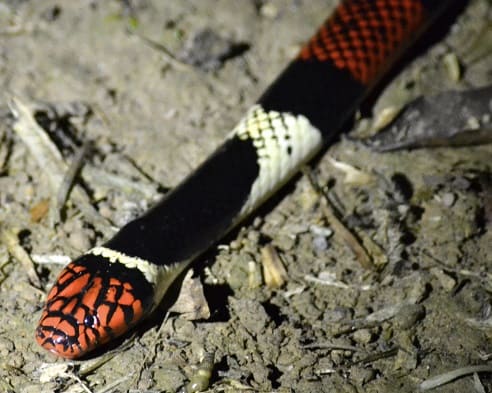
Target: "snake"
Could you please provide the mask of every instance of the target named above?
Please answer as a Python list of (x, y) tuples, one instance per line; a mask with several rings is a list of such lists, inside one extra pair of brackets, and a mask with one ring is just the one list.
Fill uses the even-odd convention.
[(301, 48), (298, 54), (265, 91), (214, 152), (176, 187), (146, 213), (125, 225), (108, 241), (91, 249), (64, 267), (48, 294), (35, 334), (37, 342), (45, 349), (59, 356), (70, 359), (82, 357), (132, 330), (150, 315), (162, 301), (172, 283), (201, 255), (240, 223), (295, 175), (301, 167), (332, 142), (355, 113), (363, 101), (417, 36), (442, 14), (456, 0), (343, 0), (334, 10), (317, 31)]

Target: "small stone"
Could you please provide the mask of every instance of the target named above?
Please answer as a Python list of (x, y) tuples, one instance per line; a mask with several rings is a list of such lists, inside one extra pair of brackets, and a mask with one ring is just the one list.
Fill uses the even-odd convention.
[(430, 272), (436, 277), (443, 288), (444, 289), (449, 292), (453, 290), (454, 289), (456, 285), (456, 281), (454, 278), (447, 274), (441, 269), (436, 267), (430, 269)]
[(258, 244), (261, 236), (260, 232), (256, 230), (249, 230), (247, 234), (247, 239), (253, 244)]
[(177, 340), (187, 341), (196, 336), (196, 329), (194, 324), (190, 321), (183, 318), (178, 318), (174, 321), (175, 337)]
[(90, 248), (91, 244), (91, 243), (88, 237), (85, 233), (79, 231), (69, 234), (71, 235), (67, 238), (69, 243), (73, 248), (77, 250), (84, 251)]
[(451, 186), (452, 187), (455, 189), (466, 191), (467, 190), (471, 187), (471, 182), (466, 177), (462, 176), (458, 176), (452, 181)]
[(291, 367), (294, 362), (299, 359), (299, 353), (295, 352), (294, 353), (294, 349), (289, 347), (290, 346), (285, 346), (280, 349), (280, 353), (277, 359), (277, 366), (282, 367)]
[(315, 226), (314, 224), (309, 226), (309, 231), (315, 236), (319, 236), (327, 238), (332, 236), (333, 235), (333, 231), (332, 229), (328, 227), (324, 227), (316, 225)]
[(0, 356), (1, 354), (2, 358), (6, 358), (9, 353), (14, 351), (14, 343), (10, 340), (4, 337), (0, 337)]
[(397, 353), (393, 366), (394, 370), (401, 370), (410, 371), (416, 369), (418, 359), (417, 355), (417, 351), (411, 351), (400, 349)]
[(24, 366), (25, 362), (24, 358), (22, 354), (18, 352), (14, 352), (9, 355), (7, 359), (8, 363), (8, 366), (16, 369), (20, 369)]
[(397, 206), (397, 210), (400, 215), (403, 216), (407, 214), (410, 210), (410, 206), (406, 204), (401, 204)]
[(100, 202), (98, 206), (99, 214), (103, 217), (107, 219), (111, 219), (113, 214), (113, 208), (112, 210), (108, 203), (104, 202)]
[(370, 343), (373, 339), (374, 337), (371, 331), (367, 329), (361, 329), (354, 332), (353, 337), (354, 341), (361, 344), (366, 344)]
[(325, 357), (320, 359), (317, 363), (317, 367), (316, 374), (320, 375), (324, 375), (332, 373), (335, 371), (334, 365), (332, 359), (328, 357)]
[(275, 243), (278, 247), (280, 249), (284, 251), (288, 251), (293, 249), (296, 244), (297, 240), (297, 238), (295, 235), (291, 235), (280, 233), (277, 238), (276, 237)]
[(230, 303), (231, 309), (238, 318), (242, 326), (251, 333), (260, 335), (268, 324), (270, 319), (263, 306), (258, 302), (253, 300), (230, 298)]
[(155, 382), (155, 386), (165, 386), (168, 391), (177, 391), (183, 384), (185, 380), (185, 377), (177, 365), (166, 364), (165, 367), (160, 367), (155, 371), (153, 375), (153, 379)]
[(418, 274), (414, 281), (415, 283), (411, 288), (407, 296), (408, 301), (412, 303), (420, 303), (425, 297), (427, 293), (427, 281), (422, 277)]
[(453, 193), (449, 192), (445, 193), (444, 193), (441, 198), (443, 205), (447, 207), (451, 207), (454, 203), (456, 199), (456, 197)]
[(345, 352), (342, 350), (332, 350), (330, 354), (331, 360), (333, 361), (334, 365), (338, 365), (346, 361)]
[(279, 12), (277, 7), (274, 4), (270, 3), (265, 3), (260, 9), (260, 14), (265, 17), (269, 19), (273, 19), (277, 17)]
[(323, 317), (323, 321), (325, 322), (332, 323), (351, 320), (353, 317), (353, 313), (354, 315), (353, 309), (346, 307), (336, 307), (335, 309), (331, 310), (330, 309), (326, 310)]
[(394, 319), (395, 326), (400, 329), (406, 330), (410, 328), (425, 317), (425, 306), (418, 304), (408, 304), (410, 305), (405, 305), (401, 308), (397, 314)]
[(376, 376), (375, 371), (371, 368), (367, 368), (356, 366), (352, 366), (350, 369), (350, 377), (352, 381), (353, 381), (359, 386), (363, 385), (373, 380)]
[(236, 240), (234, 240), (230, 242), (229, 246), (231, 250), (237, 250), (241, 249), (242, 245), (240, 241)]
[(391, 340), (394, 334), (393, 328), (391, 324), (387, 323), (383, 323), (382, 326), (382, 330), (380, 336), (383, 341), (387, 342)]
[(312, 242), (313, 246), (313, 248), (318, 252), (325, 251), (328, 247), (328, 242), (326, 238), (327, 237), (319, 236), (315, 236)]

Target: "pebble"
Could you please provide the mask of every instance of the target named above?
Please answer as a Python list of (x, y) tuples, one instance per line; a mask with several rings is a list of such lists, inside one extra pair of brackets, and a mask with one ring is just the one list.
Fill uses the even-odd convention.
[(367, 344), (371, 342), (374, 338), (374, 336), (370, 330), (368, 329), (361, 329), (354, 332), (353, 337), (354, 341), (361, 344)]
[(259, 243), (261, 235), (259, 231), (255, 230), (252, 230), (248, 232), (247, 237), (250, 243), (255, 244), (255, 245)]
[(313, 246), (314, 249), (319, 252), (321, 251), (325, 251), (328, 247), (328, 242), (326, 238), (327, 237), (319, 236), (315, 236), (312, 242)]
[(297, 238), (295, 235), (291, 235), (280, 233), (275, 240), (275, 244), (279, 247), (278, 248), (284, 251), (288, 251), (293, 249), (296, 244), (297, 240)]
[(444, 289), (449, 292), (453, 290), (455, 288), (456, 284), (456, 280), (452, 277), (444, 272), (441, 268), (434, 267), (430, 269), (430, 272), (436, 277), (443, 288)]
[(441, 198), (443, 205), (447, 207), (451, 207), (454, 203), (456, 199), (456, 196), (451, 192), (447, 192), (443, 194)]
[(336, 349), (332, 351), (331, 351), (330, 355), (331, 361), (332, 359), (334, 366), (339, 365), (344, 363), (353, 356), (353, 352), (349, 351), (345, 351), (341, 349)]
[(98, 206), (98, 210), (100, 215), (105, 218), (107, 219), (111, 219), (113, 215), (113, 210), (107, 202), (100, 202)]
[(373, 380), (376, 376), (375, 370), (371, 368), (366, 368), (358, 366), (352, 366), (350, 369), (350, 379), (355, 382), (357, 386), (361, 386)]
[(279, 12), (277, 7), (274, 4), (270, 3), (265, 3), (260, 9), (260, 14), (265, 17), (269, 19), (275, 19), (278, 15)]
[(417, 355), (417, 351), (411, 351), (403, 349), (399, 349), (393, 364), (393, 370), (400, 370), (409, 371), (413, 370), (417, 367), (418, 359)]
[(316, 365), (317, 367), (317, 374), (321, 375), (326, 374), (332, 373), (334, 369), (334, 365), (332, 360), (328, 357), (324, 357), (320, 359), (319, 360)]
[(353, 309), (352, 309), (348, 307), (336, 307), (335, 309), (331, 310), (326, 310), (323, 317), (323, 321), (326, 322), (331, 323), (340, 322), (346, 320), (351, 320), (353, 317), (354, 313)]
[(240, 299), (230, 298), (230, 302), (231, 308), (234, 313), (238, 317), (241, 324), (245, 329), (254, 334), (261, 334), (268, 323), (270, 319), (262, 305), (257, 301), (246, 299)]
[(393, 327), (391, 324), (387, 323), (383, 323), (381, 326), (382, 329), (380, 337), (385, 342), (387, 342), (391, 340), (394, 334)]
[(231, 250), (240, 250), (242, 248), (242, 244), (241, 242), (237, 240), (234, 240), (230, 242), (229, 246)]
[(20, 369), (24, 366), (25, 362), (24, 358), (22, 354), (18, 352), (13, 352), (15, 353), (10, 353), (7, 359), (6, 359), (8, 363), (8, 366), (13, 368)]
[(410, 290), (410, 291), (407, 296), (408, 301), (414, 303), (419, 303), (425, 298), (427, 291), (427, 286), (428, 282), (421, 276), (420, 275), (416, 275), (415, 279), (415, 283)]
[(11, 351), (12, 353), (15, 347), (13, 341), (10, 340), (4, 337), (0, 337), (0, 354), (2, 358), (5, 358)]
[(179, 367), (168, 364), (164, 367), (159, 367), (153, 375), (155, 386), (165, 386), (167, 391), (177, 391), (183, 384), (185, 377)]
[(84, 251), (90, 248), (91, 247), (91, 243), (87, 235), (84, 233), (80, 231), (76, 231), (76, 232), (71, 233), (68, 238), (69, 243), (74, 249)]
[(425, 317), (425, 307), (420, 304), (410, 304), (402, 306), (398, 313), (396, 315), (394, 319), (395, 326), (400, 329), (405, 330), (410, 328)]
[(454, 187), (460, 190), (467, 190), (471, 187), (471, 183), (468, 179), (463, 176), (458, 176), (452, 181), (451, 186), (452, 187)]
[(315, 226), (314, 224), (309, 226), (309, 230), (314, 236), (318, 236), (327, 238), (333, 235), (333, 231), (332, 229), (328, 227), (324, 227), (316, 225)]

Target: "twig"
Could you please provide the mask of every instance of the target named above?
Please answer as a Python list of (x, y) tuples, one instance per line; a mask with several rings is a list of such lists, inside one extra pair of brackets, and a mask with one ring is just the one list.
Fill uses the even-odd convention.
[(356, 352), (366, 352), (366, 351), (360, 348), (354, 346), (338, 344), (326, 343), (311, 343), (313, 344), (308, 344), (303, 346), (302, 348), (307, 349), (315, 349), (315, 348), (331, 350), (340, 350)]
[(172, 64), (177, 68), (181, 70), (188, 71), (193, 71), (194, 69), (192, 66), (181, 61), (165, 46), (161, 43), (155, 41), (149, 38), (144, 36), (138, 32), (134, 29), (128, 29), (128, 33), (132, 34), (138, 38), (145, 44), (152, 49), (156, 50), (163, 54), (165, 60)]
[(485, 389), (478, 375), (478, 373), (474, 373), (473, 376), (474, 382), (474, 386), (476, 393), (486, 393)]
[(432, 265), (430, 262), (428, 266), (421, 266), (427, 269), (436, 266), (444, 270), (466, 278), (472, 278), (477, 280), (482, 285), (486, 287), (486, 289), (490, 289), (492, 281), (492, 274), (485, 271), (480, 272), (476, 272), (465, 269), (457, 269), (447, 265), (443, 262), (433, 256), (429, 251), (423, 250), (422, 253), (431, 259), (436, 263)]
[[(39, 371), (40, 372), (39, 379), (40, 382), (43, 383), (60, 379), (66, 379), (76, 381), (81, 388), (87, 393), (93, 393), (90, 389), (82, 380), (76, 373), (76, 366), (72, 363), (61, 363), (55, 364), (53, 363), (49, 364), (45, 363), (40, 366)], [(65, 383), (68, 384), (68, 381)]]
[(105, 353), (104, 355), (93, 360), (93, 361), (81, 363), (80, 368), (78, 374), (83, 377), (91, 374), (100, 367), (107, 363), (117, 355), (123, 348), (120, 347), (118, 351), (113, 351)]
[(5, 268), (9, 265), (11, 261), (9, 257), (8, 259), (2, 262), (0, 262), (0, 285), (7, 279), (8, 275), (8, 274), (5, 270)]
[(48, 136), (37, 123), (28, 107), (17, 98), (13, 96), (9, 105), (13, 115), (16, 120), (13, 126), (13, 129), (26, 145), (29, 149), (43, 171), (47, 176), (53, 190), (56, 190), (63, 180), (64, 173), (66, 172), (67, 168), (60, 153), (56, 147), (51, 141)]
[(152, 341), (151, 346), (152, 350), (148, 350), (143, 360), (140, 364), (139, 370), (134, 375), (134, 381), (138, 383), (142, 378), (142, 374), (146, 367), (149, 367), (150, 364), (153, 364), (157, 356), (158, 348), (158, 342), (162, 337), (163, 331), (166, 324), (168, 320), (170, 315), (170, 311), (167, 311), (162, 322), (161, 323)]
[(353, 234), (349, 230), (338, 218), (326, 197), (324, 197), (321, 206), (324, 214), (328, 222), (333, 228), (336, 236), (346, 244), (352, 251), (355, 255), (356, 258), (362, 267), (369, 270), (374, 270), (374, 266), (369, 256), (366, 251)]
[(419, 386), (420, 391), (427, 391), (443, 385), (453, 381), (464, 376), (469, 375), (475, 373), (488, 372), (492, 372), (492, 365), (476, 365), (474, 366), (468, 366), (460, 368), (450, 371), (444, 373), (433, 377), (426, 380), (422, 382)]
[(326, 195), (324, 192), (315, 181), (310, 171), (303, 167), (303, 172), (308, 178), (314, 190), (322, 199), (321, 208), (329, 224), (333, 229), (337, 238), (347, 244), (354, 254), (355, 254), (356, 258), (363, 268), (370, 270), (375, 270), (375, 267), (370, 257), (358, 240), (342, 222), (337, 216)]
[(104, 393), (116, 391), (115, 387), (121, 384), (127, 380), (132, 376), (132, 373), (130, 374), (120, 378), (105, 386), (101, 389), (96, 392), (97, 393)]
[(11, 138), (7, 138), (7, 133), (2, 133), (1, 137), (0, 138), (0, 145), (2, 149), (0, 151), (0, 173), (2, 173), (5, 169), (12, 152), (12, 148), (13, 142)]
[(338, 288), (345, 289), (345, 290), (351, 288), (351, 286), (346, 284), (345, 283), (341, 281), (336, 279), (336, 275), (333, 273), (323, 274), (323, 278), (313, 276), (308, 274), (303, 277), (306, 281), (322, 285), (331, 286)]
[(388, 350), (372, 354), (366, 357), (356, 361), (352, 362), (351, 365), (361, 364), (365, 364), (376, 361), (377, 360), (394, 356), (398, 353), (399, 348), (397, 347), (393, 347)]
[[(16, 120), (12, 128), (27, 146), (38, 163), (39, 166), (48, 177), (50, 185), (54, 194), (58, 190), (63, 181), (68, 168), (63, 159), (61, 154), (45, 132), (37, 123), (28, 107), (16, 97), (11, 97), (9, 105), (10, 109)], [(110, 223), (97, 212), (91, 204), (88, 196), (80, 186), (75, 186), (72, 193), (72, 197), (80, 210), (90, 222), (95, 224), (105, 234), (109, 236)]]
[(75, 179), (81, 168), (83, 164), (83, 160), (88, 150), (89, 144), (87, 140), (77, 152), (73, 160), (65, 174), (62, 182), (58, 190), (56, 201), (56, 213), (60, 215), (60, 216), (69, 195), (70, 191), (74, 185)]
[(75, 380), (83, 390), (87, 393), (93, 393), (91, 389), (81, 380), (81, 378), (74, 374), (67, 374), (67, 376), (71, 379)]
[(110, 187), (108, 188), (117, 189), (129, 194), (134, 193), (139, 193), (146, 199), (156, 198), (154, 197), (159, 194), (158, 190), (158, 186), (149, 182), (131, 180), (125, 177), (109, 172), (97, 167), (86, 165), (81, 168), (81, 175), (85, 182), (92, 185)]
[(9, 252), (15, 259), (19, 261), (23, 268), (26, 272), (31, 284), (37, 288), (40, 288), (41, 286), (40, 280), (35, 270), (33, 262), (29, 256), (29, 255), (19, 243), (17, 236), (10, 230), (4, 228), (0, 228), (0, 238), (5, 245), (6, 245)]

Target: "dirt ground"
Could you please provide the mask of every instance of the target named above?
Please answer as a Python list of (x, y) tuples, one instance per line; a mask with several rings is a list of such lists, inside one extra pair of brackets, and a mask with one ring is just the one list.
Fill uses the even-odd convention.
[[(422, 149), (379, 154), (346, 139), (334, 144), (312, 166), (312, 176), (336, 201), (345, 224), (361, 239), (381, 271), (368, 272), (327, 223), (321, 203), (305, 175), (289, 185), (278, 198), (194, 264), (195, 274), (203, 284), (211, 315), (209, 319), (191, 320), (184, 315), (159, 313), (131, 337), (90, 360), (70, 362), (54, 358), (35, 344), (34, 331), (46, 293), (66, 260), (100, 243), (175, 185), (213, 150), (338, 2), (317, 0), (62, 1), (0, 1), (0, 231), (0, 392), (178, 392), (203, 368), (212, 370), (208, 392), (416, 392), (423, 381), (446, 372), (480, 364), (489, 372), (468, 373), (431, 391), (442, 392), (492, 392), (491, 336), (492, 188), (490, 184), (492, 145), (455, 148)], [(366, 106), (356, 127), (360, 132), (370, 124), (370, 115), (424, 94), (491, 84), (492, 8), (488, 0), (471, 0), (450, 27), (412, 56), (371, 104)], [(68, 165), (79, 150), (61, 130), (72, 132), (78, 144), (91, 140), (78, 192), (91, 202), (80, 202), (72, 192), (63, 215), (57, 218), (49, 162), (41, 165), (38, 157), (12, 129), (9, 108), (13, 96), (36, 112), (39, 123), (53, 129), (53, 136)], [(278, 290), (265, 285), (260, 248), (272, 244), (287, 271), (286, 283)], [(348, 183), (331, 158), (362, 170), (370, 179), (363, 184)]]

